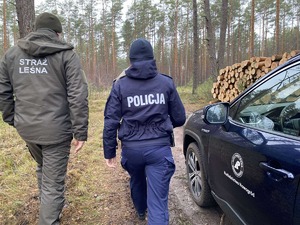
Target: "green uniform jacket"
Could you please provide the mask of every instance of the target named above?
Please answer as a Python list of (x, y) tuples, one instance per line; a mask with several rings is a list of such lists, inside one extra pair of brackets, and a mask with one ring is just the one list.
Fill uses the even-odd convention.
[(88, 91), (86, 79), (78, 56), (73, 50), (73, 46), (59, 40), (57, 34), (51, 30), (47, 29), (41, 29), (28, 35), (23, 39), (19, 40), (17, 45), (9, 49), (3, 57), (0, 63), (0, 109), (4, 121), (15, 127), (22, 138), (26, 141), (39, 144), (54, 144), (62, 142), (73, 137), (78, 140), (83, 141), (87, 140), (88, 120)]

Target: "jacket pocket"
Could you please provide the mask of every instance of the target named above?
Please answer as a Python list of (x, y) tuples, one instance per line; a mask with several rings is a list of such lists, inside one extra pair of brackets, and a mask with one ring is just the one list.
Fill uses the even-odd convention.
[(175, 165), (174, 158), (170, 156), (166, 157), (165, 158), (165, 166), (164, 177), (165, 181), (168, 181), (169, 182), (175, 171), (176, 166)]

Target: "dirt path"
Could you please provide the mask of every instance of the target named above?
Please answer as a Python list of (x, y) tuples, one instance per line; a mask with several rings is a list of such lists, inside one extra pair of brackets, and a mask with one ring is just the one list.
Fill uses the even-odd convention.
[(186, 176), (185, 160), (182, 151), (183, 141), (182, 139), (183, 127), (174, 129), (175, 141), (175, 146), (173, 149), (173, 155), (175, 160), (176, 166), (176, 170), (174, 175), (171, 181), (169, 206), (170, 210), (170, 224), (179, 224), (173, 221), (178, 221), (178, 217), (181, 217), (182, 224), (196, 225), (219, 225), (222, 213), (218, 207), (214, 207), (206, 209), (201, 208), (194, 203), (189, 192), (188, 187)]
[[(87, 153), (88, 149), (81, 156), (82, 160), (78, 161), (73, 157), (70, 161), (67, 183), (67, 191), (66, 195), (67, 199), (72, 199), (68, 202), (68, 206), (64, 210), (61, 225), (83, 225), (87, 224), (96, 225), (146, 225), (147, 221), (142, 222), (137, 219), (130, 195), (128, 174), (119, 165), (114, 171), (108, 170), (104, 164), (103, 156), (99, 157), (94, 149)], [(186, 177), (185, 160), (182, 151), (182, 136), (183, 128), (175, 128), (175, 135), (176, 145), (173, 149), (173, 153), (176, 165), (176, 171), (171, 181), (169, 197), (170, 220), (169, 225), (220, 225), (221, 212), (219, 208), (215, 207), (207, 209), (200, 208), (194, 203), (188, 189)], [(38, 206), (38, 201), (36, 197), (36, 193), (30, 193), (28, 201), (15, 215), (17, 223), (3, 223), (6, 225), (14, 224), (31, 225), (37, 224)], [(85, 162), (92, 159), (82, 157), (88, 157), (92, 158), (92, 153), (97, 155), (91, 171)], [(87, 186), (84, 185), (82, 180), (85, 176), (88, 177)], [(107, 178), (106, 182), (100, 181), (101, 177)], [(92, 187), (97, 184), (97, 189)], [(91, 180), (95, 176), (97, 180)], [(87, 188), (86, 193), (83, 188)], [(93, 170), (96, 175), (92, 174)]]

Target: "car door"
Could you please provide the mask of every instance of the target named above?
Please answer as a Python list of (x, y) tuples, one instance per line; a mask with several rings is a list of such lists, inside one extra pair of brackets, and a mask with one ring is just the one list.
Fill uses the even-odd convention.
[(221, 207), (230, 214), (234, 215), (236, 221), (240, 220), (242, 224), (270, 224), (274, 225), (293, 224), (300, 224), (297, 214), (299, 209), (300, 143), (299, 135), (300, 113), (300, 67), (298, 61), (261, 80), (231, 104), (229, 122), (223, 126), (213, 127), (209, 136), (208, 176), (210, 185), (214, 195)]

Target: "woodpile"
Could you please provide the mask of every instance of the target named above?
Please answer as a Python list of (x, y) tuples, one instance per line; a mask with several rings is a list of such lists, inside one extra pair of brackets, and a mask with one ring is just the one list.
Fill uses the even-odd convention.
[(213, 83), (213, 87), (211, 91), (214, 99), (224, 102), (228, 102), (233, 100), (235, 98), (245, 89), (252, 84), (258, 79), (285, 62), (292, 57), (299, 53), (300, 53), (300, 50), (295, 50), (289, 53), (285, 53), (282, 55), (274, 55), (270, 57), (253, 57), (240, 63), (237, 63), (231, 66), (221, 69), (217, 78), (217, 82)]

